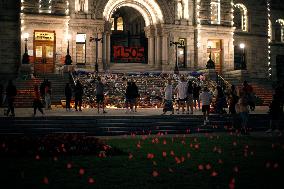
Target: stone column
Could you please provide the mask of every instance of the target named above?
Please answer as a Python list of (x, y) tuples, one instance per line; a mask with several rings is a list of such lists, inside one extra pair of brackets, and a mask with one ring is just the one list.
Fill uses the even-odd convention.
[(168, 64), (168, 40), (167, 36), (163, 35), (162, 38), (162, 55), (161, 59), (162, 65), (163, 66)]
[(157, 68), (161, 68), (161, 58), (162, 48), (162, 44), (161, 37), (158, 35), (156, 35), (155, 40), (155, 67)]
[[(102, 41), (100, 41), (102, 40), (98, 41), (98, 47), (97, 45), (98, 51), (98, 60), (99, 70), (103, 70), (102, 57), (103, 53), (102, 55), (102, 47), (103, 49)], [(102, 33), (99, 33), (98, 36), (99, 40), (100, 38), (101, 40), (103, 36)]]
[(155, 51), (154, 47), (155, 43), (155, 38), (153, 36), (149, 36), (151, 37), (148, 37), (148, 64), (152, 66), (154, 66), (155, 62)]
[(110, 33), (107, 33), (106, 36), (106, 63), (105, 63), (107, 68), (110, 68), (110, 62), (111, 50), (111, 46), (110, 42), (111, 44)]

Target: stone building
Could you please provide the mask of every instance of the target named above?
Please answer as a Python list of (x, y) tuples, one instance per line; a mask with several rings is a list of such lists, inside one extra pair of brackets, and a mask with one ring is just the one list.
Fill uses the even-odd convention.
[[(99, 71), (122, 69), (121, 71), (134, 71), (137, 66), (144, 71), (154, 70), (161, 71), (173, 71), (177, 65), (180, 70), (189, 71), (204, 70), (210, 55), (215, 64), (216, 71), (225, 77), (231, 77), (261, 79), (283, 80), (284, 66), (283, 58), (284, 52), (284, 11), (282, 0), (21, 0), (20, 20), (21, 42), (21, 54), (25, 53), (25, 43), (27, 42), (27, 52), (30, 56), (30, 61), (35, 73), (57, 72), (62, 69), (67, 51), (71, 54), (74, 67), (94, 70), (97, 61)], [(12, 64), (19, 64), (19, 53), (15, 49), (13, 60), (5, 63), (1, 60), (1, 65)], [(18, 39), (17, 33), (11, 33), (12, 29), (4, 29), (7, 35), (13, 35)], [(1, 15), (4, 7), (1, 3)], [(15, 72), (18, 66), (12, 66)], [(6, 0), (0, 2), (12, 2)], [(0, 55), (1, 59), (6, 55)], [(17, 23), (14, 19), (13, 25)]]

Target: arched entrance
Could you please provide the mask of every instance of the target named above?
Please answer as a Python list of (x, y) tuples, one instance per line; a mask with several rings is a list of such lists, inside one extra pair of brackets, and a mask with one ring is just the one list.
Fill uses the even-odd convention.
[(167, 50), (167, 38), (160, 33), (161, 29), (161, 25), (164, 21), (162, 12), (158, 4), (153, 0), (109, 0), (105, 6), (103, 13), (104, 20), (108, 26), (105, 30), (106, 36), (106, 47), (105, 56), (107, 64), (123, 62), (133, 63), (145, 63), (157, 67), (161, 67), (163, 61), (167, 59), (167, 54), (162, 52)]
[(142, 63), (147, 64), (148, 51), (147, 38), (146, 38), (144, 29), (145, 27), (145, 22), (143, 16), (135, 9), (131, 7), (121, 7), (114, 12), (112, 16), (111, 41), (111, 63), (115, 64), (120, 63)]

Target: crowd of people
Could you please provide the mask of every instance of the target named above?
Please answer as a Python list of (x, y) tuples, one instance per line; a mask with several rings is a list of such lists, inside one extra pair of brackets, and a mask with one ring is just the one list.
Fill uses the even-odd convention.
[[(65, 89), (66, 111), (71, 111), (71, 104), (73, 98), (75, 111), (82, 111), (83, 107), (89, 106), (97, 109), (97, 113), (107, 113), (106, 107), (111, 105), (120, 108), (125, 108), (127, 114), (137, 112), (137, 108), (146, 107), (162, 107), (162, 116), (169, 112), (172, 114), (194, 114), (194, 111), (201, 110), (204, 116), (204, 125), (208, 125), (210, 113), (223, 114), (227, 113), (231, 114), (233, 126), (237, 126), (237, 120), (241, 119), (241, 131), (247, 134), (248, 113), (255, 110), (255, 100), (253, 88), (247, 81), (244, 81), (242, 87), (237, 88), (233, 85), (228, 88), (214, 84), (210, 81), (203, 80), (201, 77), (193, 77), (189, 75), (171, 75), (167, 74), (161, 75), (131, 75), (107, 74), (99, 76), (91, 74), (74, 73), (75, 84), (66, 83)], [(36, 116), (37, 109), (44, 115), (43, 107), (47, 110), (51, 110), (51, 97), (52, 93), (51, 84), (47, 78), (39, 86), (35, 85), (33, 93), (34, 98), (33, 102), (34, 116)], [(279, 85), (275, 90), (269, 113), (271, 116), (271, 127), (267, 132), (279, 129), (279, 120), (283, 112), (283, 87)], [(15, 116), (14, 105), (15, 97), (18, 91), (12, 81), (7, 84), (5, 100), (8, 108), (5, 112), (5, 116)], [(4, 91), (3, 86), (0, 91)], [(228, 107), (228, 112), (225, 111)]]

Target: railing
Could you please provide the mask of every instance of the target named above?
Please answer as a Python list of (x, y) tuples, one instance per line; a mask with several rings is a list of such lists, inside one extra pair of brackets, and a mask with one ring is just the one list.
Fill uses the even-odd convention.
[(224, 90), (225, 89), (229, 89), (231, 86), (232, 85), (221, 76), (217, 74), (216, 81), (217, 85), (221, 86), (223, 89)]
[(73, 72), (69, 72), (69, 82), (71, 83), (73, 83), (71, 84), (75, 86), (76, 84), (76, 82), (74, 77)]

